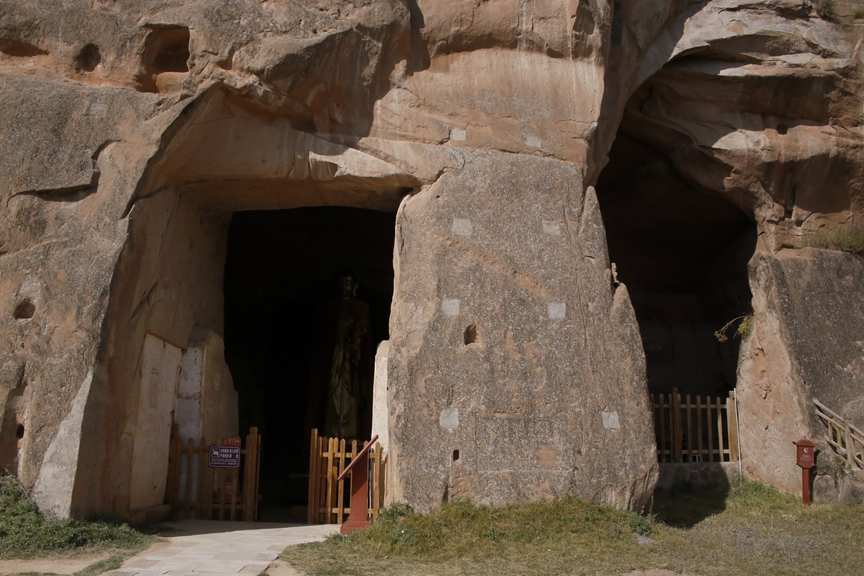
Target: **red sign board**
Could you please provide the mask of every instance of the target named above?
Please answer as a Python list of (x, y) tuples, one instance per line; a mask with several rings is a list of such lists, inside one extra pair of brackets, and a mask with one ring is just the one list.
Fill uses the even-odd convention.
[(220, 445), (210, 445), (208, 449), (208, 464), (210, 468), (220, 468), (224, 469), (239, 468), (241, 461), (241, 441), (239, 437), (233, 438), (225, 438)]
[(797, 466), (807, 469), (815, 467), (815, 445), (813, 442), (803, 439), (795, 443), (796, 447), (796, 454)]

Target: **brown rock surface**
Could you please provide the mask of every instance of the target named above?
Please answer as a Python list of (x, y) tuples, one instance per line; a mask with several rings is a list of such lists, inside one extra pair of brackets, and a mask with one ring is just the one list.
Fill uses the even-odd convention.
[(778, 456), (796, 433), (819, 433), (809, 417), (810, 396), (829, 397), (857, 419), (862, 378), (859, 318), (835, 331), (838, 310), (861, 307), (860, 259), (829, 251), (801, 251), (819, 231), (860, 224), (864, 195), (862, 143), (861, 28), (853, 3), (836, 2), (832, 14), (811, 0), (614, 1), (608, 0), (500, 0), (190, 1), (78, 0), (67, 2), (0, 0), (0, 316), (0, 466), (13, 468), (46, 508), (60, 514), (127, 513), (142, 341), (153, 329), (183, 348), (197, 326), (222, 331), (221, 284), (227, 218), (232, 210), (337, 205), (393, 210), (401, 200), (389, 367), (392, 498), (426, 508), (460, 495), (495, 503), (571, 493), (624, 507), (640, 507), (650, 495), (656, 474), (642, 347), (626, 286), (612, 287), (605, 235), (593, 189), (618, 130), (663, 154), (684, 180), (729, 200), (757, 223), (759, 239), (750, 275), (756, 321), (739, 366), (741, 393), (752, 397), (753, 419), (778, 432), (742, 434), (751, 474), (789, 489), (789, 472)]

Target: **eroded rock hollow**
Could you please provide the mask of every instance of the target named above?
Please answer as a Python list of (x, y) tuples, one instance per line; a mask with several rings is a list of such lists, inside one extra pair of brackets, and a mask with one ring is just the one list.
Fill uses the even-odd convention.
[[(264, 471), (273, 509), (301, 507), (310, 428), (361, 438), (380, 431), (388, 454), (387, 499), (427, 511), (455, 498), (497, 504), (570, 495), (638, 511), (649, 504), (659, 470), (649, 391), (738, 392), (742, 467), (748, 476), (792, 491), (799, 475), (788, 449), (798, 436), (824, 436), (811, 405), (816, 397), (859, 426), (864, 426), (864, 266), (854, 240), (864, 225), (862, 14), (853, 1), (402, 0), (192, 1), (75, 0), (66, 2), (0, 0), (0, 316), (0, 466), (16, 474), (44, 509), (65, 517), (111, 514), (140, 519), (164, 504), (169, 434), (210, 442), (259, 426), (276, 462)], [(726, 323), (747, 321), (748, 328), (722, 348), (713, 334)], [(849, 492), (836, 474), (821, 482), (827, 495)], [(282, 418), (272, 406), (290, 404)]]

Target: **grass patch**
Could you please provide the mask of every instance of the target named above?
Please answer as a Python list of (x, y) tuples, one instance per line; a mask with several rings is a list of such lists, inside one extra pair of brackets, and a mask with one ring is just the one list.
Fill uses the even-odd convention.
[(838, 250), (864, 256), (864, 226), (858, 225), (821, 231), (814, 233), (810, 241), (810, 245), (814, 247), (819, 248)]
[(87, 549), (139, 549), (149, 543), (151, 537), (124, 524), (104, 521), (88, 522), (50, 518), (41, 513), (14, 477), (0, 474), (0, 559), (24, 558), (51, 553), (59, 553)]
[(450, 504), (429, 515), (414, 514), (403, 507), (386, 511), (371, 529), (347, 537), (335, 536), (323, 543), (289, 547), (282, 557), (312, 576), (431, 575), (439, 576), (519, 574), (523, 576), (621, 574), (634, 570), (667, 569), (680, 574), (710, 576), (751, 575), (808, 576), (813, 573), (854, 574), (864, 565), (864, 551), (858, 541), (864, 530), (864, 507), (817, 505), (805, 510), (796, 499), (758, 484), (745, 483), (726, 492), (679, 494), (657, 498), (656, 516), (644, 517), (570, 499), (492, 509), (463, 502)]

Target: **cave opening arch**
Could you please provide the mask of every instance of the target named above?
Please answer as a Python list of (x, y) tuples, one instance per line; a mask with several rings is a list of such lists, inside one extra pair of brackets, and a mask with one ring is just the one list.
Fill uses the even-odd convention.
[[(682, 98), (666, 80), (675, 76), (676, 61), (645, 82), (629, 99), (609, 153), (608, 162), (598, 176), (596, 188), (603, 217), (614, 281), (626, 284), (636, 314), (646, 362), (647, 387), (655, 406), (655, 431), (660, 462), (731, 461), (728, 414), (721, 418), (728, 454), (713, 456), (690, 451), (702, 426), (707, 436), (707, 424), (684, 422), (695, 402), (728, 398), (736, 388), (739, 368), (739, 349), (752, 324), (752, 311), (749, 264), (755, 252), (758, 233), (749, 196), (734, 196), (718, 185), (731, 168), (695, 144), (687, 130), (700, 129), (687, 106), (681, 105), (677, 119), (675, 103)], [(674, 452), (672, 394), (684, 405), (677, 433), (682, 448)]]
[[(178, 434), (183, 440), (213, 444), (257, 426), (265, 436), (261, 471), (264, 520), (305, 521), (308, 428), (317, 427), (322, 434), (363, 439), (369, 435), (376, 344), (389, 338), (389, 316), (395, 270), (393, 251), (396, 211), (417, 184), (414, 178), (378, 157), (295, 128), (291, 121), (255, 107), (228, 90), (213, 89), (197, 98), (166, 132), (160, 148), (151, 159), (126, 210), (127, 238), (114, 272), (105, 324), (105, 343), (97, 374), (83, 434), (91, 450), (80, 455), (74, 495), (76, 514), (107, 513), (146, 522), (166, 504), (170, 434)], [(345, 325), (357, 344), (350, 357), (353, 414), (329, 414), (325, 393), (332, 383), (333, 351)], [(282, 414), (268, 408), (282, 404)], [(351, 307), (351, 319), (342, 318)]]

